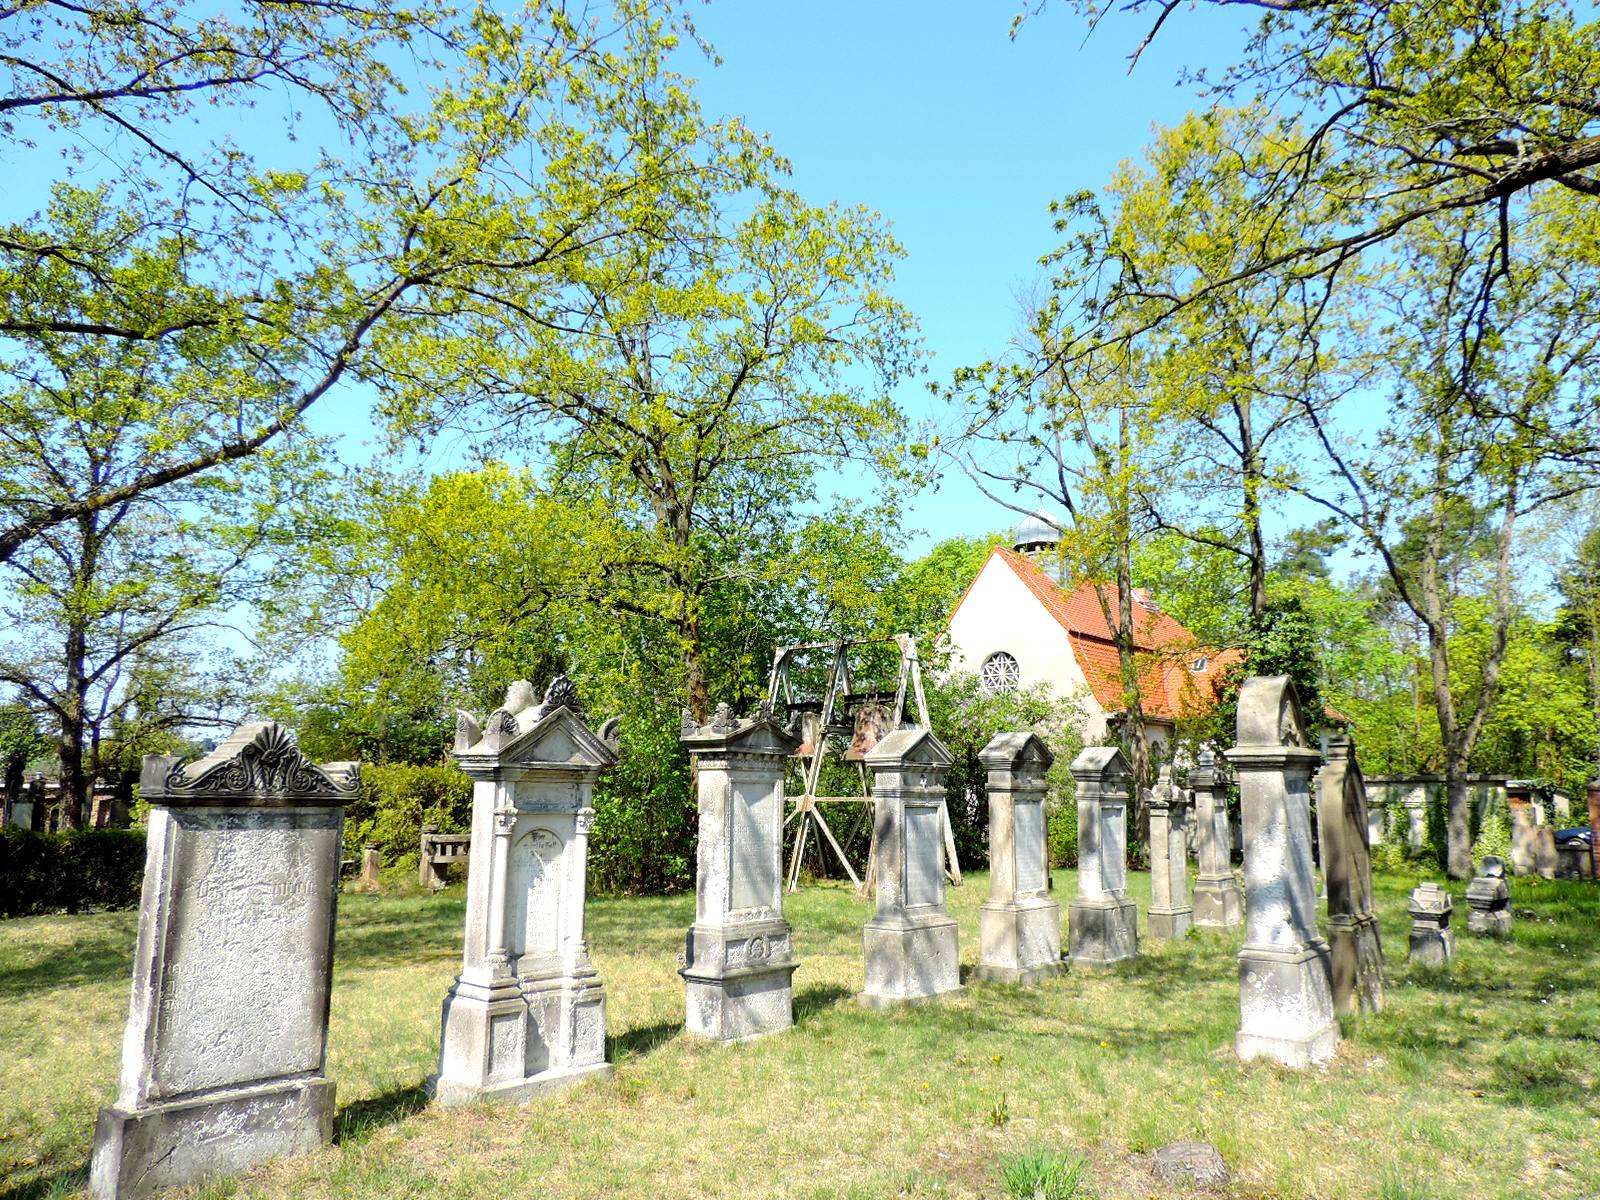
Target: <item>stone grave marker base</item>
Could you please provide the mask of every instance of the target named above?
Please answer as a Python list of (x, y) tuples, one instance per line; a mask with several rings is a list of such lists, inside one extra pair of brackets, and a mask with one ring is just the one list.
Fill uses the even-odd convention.
[(980, 910), (980, 962), (971, 975), (972, 980), (1032, 985), (1066, 971), (1060, 948), (1060, 910), (1057, 902), (1046, 899), (984, 905)]
[(1298, 951), (1280, 951), (1265, 947), (1247, 945), (1239, 955), (1243, 1021), (1234, 1046), (1241, 1060), (1268, 1058), (1294, 1069), (1321, 1062), (1333, 1055), (1339, 1040), (1339, 1029), (1332, 1010), (1329, 977), (1331, 968), (1329, 947), (1320, 942)]
[(556, 964), (544, 978), (504, 976), (485, 982), (459, 977), (446, 996), (442, 1021), (442, 1073), (429, 1078), (426, 1090), (443, 1105), (452, 1106), (483, 1100), (517, 1102), (563, 1089), (586, 1077), (608, 1074), (611, 1066), (605, 1062), (604, 993), (593, 967), (565, 975)]
[(1149, 908), (1147, 915), (1149, 936), (1153, 938), (1170, 939), (1182, 937), (1194, 923), (1194, 910), (1189, 907), (1177, 907), (1170, 909)]
[(793, 1026), (792, 976), (798, 964), (789, 963), (727, 970), (719, 978), (699, 977), (688, 970), (680, 971), (686, 983), (686, 1026), (689, 1034), (720, 1041), (745, 1041), (784, 1031)]
[(1469, 913), (1467, 927), (1469, 933), (1481, 936), (1510, 937), (1512, 925), (1512, 916), (1509, 910), (1503, 909), (1498, 911), (1485, 912), (1474, 910)]
[(1381, 1012), (1383, 1008), (1382, 979), (1382, 954), (1379, 930), (1376, 919), (1369, 915), (1358, 917), (1335, 915), (1328, 918), (1333, 993), (1336, 1012), (1342, 1015), (1352, 1015), (1358, 1012)]
[(311, 1152), (332, 1141), (335, 1084), (321, 1079), (276, 1083), (209, 1094), (202, 1099), (160, 1102), (130, 1112), (113, 1106), (100, 1109), (90, 1174), (90, 1192), (97, 1197), (137, 1200), (161, 1188), (190, 1183), (209, 1177), (236, 1173), (273, 1158)]
[(1109, 965), (1136, 957), (1138, 938), (1137, 922), (1138, 911), (1136, 902), (1111, 896), (1073, 900), (1069, 906), (1068, 930), (1069, 938), (1069, 958), (1072, 964), (1091, 967)]
[(1230, 876), (1226, 879), (1209, 880), (1203, 877), (1197, 880), (1193, 893), (1193, 922), (1198, 927), (1225, 929), (1240, 926), (1244, 922), (1243, 900), (1236, 881)]
[(879, 1009), (902, 1003), (929, 1000), (963, 991), (959, 973), (958, 923), (942, 914), (924, 921), (910, 916), (903, 922), (870, 922), (863, 928), (866, 987), (856, 998), (864, 1007)]

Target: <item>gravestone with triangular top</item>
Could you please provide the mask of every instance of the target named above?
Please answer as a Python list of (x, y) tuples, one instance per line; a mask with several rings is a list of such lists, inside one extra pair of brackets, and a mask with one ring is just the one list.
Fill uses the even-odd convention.
[(1029, 732), (997, 733), (978, 755), (987, 771), (990, 847), (990, 895), (980, 911), (980, 960), (973, 978), (1023, 984), (1035, 984), (1060, 973), (1065, 967), (1061, 954), (1060, 909), (1049, 893), (1049, 861), (1045, 798), (1045, 775), (1054, 757), (1040, 737)]
[(442, 1104), (459, 1104), (482, 1099), (520, 1101), (611, 1070), (605, 1059), (605, 996), (585, 940), (587, 844), (594, 817), (592, 794), (598, 774), (617, 760), (612, 746), (592, 732), (580, 717), (575, 688), (560, 676), (538, 704), (525, 680), (510, 685), (505, 703), (480, 726), (470, 714), (460, 713), (453, 757), (474, 782), (463, 966), (444, 1002), (439, 1069), (428, 1085)]

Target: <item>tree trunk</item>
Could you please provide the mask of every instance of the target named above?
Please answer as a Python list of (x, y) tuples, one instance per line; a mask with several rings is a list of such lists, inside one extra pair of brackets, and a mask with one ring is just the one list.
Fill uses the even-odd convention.
[(685, 638), (684, 657), (688, 708), (696, 721), (702, 723), (710, 718), (710, 704), (703, 638), (697, 603), (690, 602), (689, 611), (685, 624)]
[(1241, 480), (1243, 493), (1241, 514), (1248, 546), (1250, 614), (1259, 618), (1266, 609), (1266, 552), (1261, 523), (1261, 501), (1260, 494), (1264, 479), (1260, 450), (1254, 439), (1252, 416), (1249, 397), (1234, 400), (1234, 407), (1239, 429), (1242, 458)]
[(1471, 852), (1470, 799), (1466, 779), (1468, 764), (1466, 757), (1455, 754), (1447, 754), (1445, 767), (1447, 806), (1447, 874), (1453, 879), (1468, 879), (1472, 873)]

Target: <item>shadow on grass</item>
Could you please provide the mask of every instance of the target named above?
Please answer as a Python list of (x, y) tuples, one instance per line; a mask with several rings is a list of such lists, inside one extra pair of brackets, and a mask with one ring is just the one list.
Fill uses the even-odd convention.
[(607, 1037), (607, 1060), (615, 1064), (627, 1058), (644, 1056), (678, 1036), (684, 1029), (682, 1022), (663, 1022), (656, 1024), (636, 1027), (622, 1034)]
[(0, 1180), (0, 1200), (43, 1200), (47, 1198), (64, 1197), (85, 1187), (87, 1183), (88, 1163), (84, 1162), (75, 1167), (65, 1168), (18, 1183)]
[(87, 948), (74, 947), (67, 954), (52, 950), (48, 956), (38, 958), (21, 966), (0, 968), (0, 999), (18, 998), (39, 992), (111, 982), (131, 982), (134, 945), (131, 936), (123, 946), (97, 945)]
[(832, 1008), (852, 995), (848, 988), (832, 984), (810, 986), (794, 994), (794, 1023), (799, 1024)]
[(426, 1107), (430, 1100), (423, 1082), (395, 1088), (375, 1096), (353, 1102), (340, 1108), (335, 1118), (333, 1139), (337, 1145), (358, 1142), (375, 1129), (398, 1123), (419, 1112)]

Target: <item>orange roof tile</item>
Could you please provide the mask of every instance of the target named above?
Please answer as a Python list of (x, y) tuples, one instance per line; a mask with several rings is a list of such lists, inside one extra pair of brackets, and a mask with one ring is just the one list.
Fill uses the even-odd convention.
[[(1213, 684), (1232, 663), (1243, 661), (1242, 651), (1232, 648), (1219, 651), (1203, 647), (1185, 627), (1154, 605), (1146, 594), (1135, 590), (1133, 642), (1138, 661), (1140, 696), (1147, 716), (1169, 720), (1210, 709), (1214, 701)], [(1086, 583), (1068, 593), (1029, 558), (1001, 546), (991, 553), (1003, 559), (1068, 634), (1074, 654), (1099, 705), (1110, 713), (1124, 710), (1118, 651), (1096, 591), (1100, 588), (1115, 613), (1120, 598), (1115, 585)], [(1203, 658), (1206, 666), (1197, 672), (1192, 665)]]

